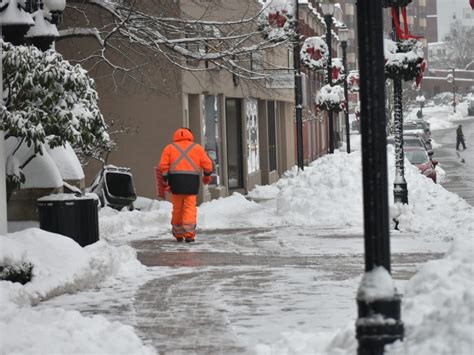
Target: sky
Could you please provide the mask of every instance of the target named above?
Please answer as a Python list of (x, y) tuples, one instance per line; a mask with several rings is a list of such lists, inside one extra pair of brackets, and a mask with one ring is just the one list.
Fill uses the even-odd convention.
[[(449, 31), (449, 27), (453, 20), (453, 16), (456, 15), (456, 19), (462, 21), (464, 25), (474, 26), (474, 10), (472, 10), (469, 4), (469, 0), (437, 0), (438, 24), (438, 37), (439, 41), (442, 41), (444, 37)], [(470, 18), (466, 18), (466, 16), (470, 16)]]

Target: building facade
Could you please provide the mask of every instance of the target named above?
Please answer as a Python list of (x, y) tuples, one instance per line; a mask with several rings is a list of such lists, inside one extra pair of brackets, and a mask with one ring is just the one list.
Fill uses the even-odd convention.
[[(208, 67), (209, 63), (198, 61), (190, 63), (191, 71), (182, 70), (162, 57), (143, 69), (153, 89), (126, 77), (117, 86), (117, 80), (111, 75), (106, 63), (101, 63), (89, 69), (96, 82), (101, 101), (101, 110), (108, 122), (115, 124), (110, 129), (124, 132), (113, 136), (117, 147), (108, 157), (108, 164), (129, 167), (133, 174), (137, 192), (139, 196), (156, 197), (154, 168), (158, 163), (162, 149), (170, 142), (174, 131), (180, 127), (188, 127), (193, 131), (196, 142), (203, 146), (214, 161), (216, 169), (211, 185), (203, 187), (200, 194), (201, 201), (228, 195), (235, 191), (245, 192), (257, 185), (275, 182), (281, 174), (295, 164), (294, 97), (292, 81), (282, 85), (269, 84), (271, 80), (245, 81), (227, 71)], [(199, 19), (205, 21), (235, 21), (259, 12), (260, 4), (253, 0), (239, 2), (226, 1), (225, 6), (213, 8), (206, 3), (191, 1), (181, 1), (169, 9), (170, 15), (184, 19)], [(58, 41), (56, 49), (69, 59), (79, 58), (83, 52), (94, 53), (97, 49), (93, 39), (81, 37)], [(249, 58), (250, 65), (261, 66), (257, 70), (266, 71), (264, 64), (271, 61), (284, 68), (290, 68), (288, 48), (276, 47), (267, 53), (255, 53), (255, 58)], [(106, 27), (107, 16), (99, 16), (96, 9), (90, 8), (87, 21)], [(87, 182), (90, 182), (101, 166), (93, 161), (85, 169)], [(65, 14), (65, 27), (78, 27), (76, 14)], [(150, 7), (144, 2), (146, 10), (163, 16), (163, 7)], [(291, 78), (286, 69), (286, 78)], [(269, 78), (277, 74), (270, 72)], [(267, 60), (259, 61), (265, 55)]]

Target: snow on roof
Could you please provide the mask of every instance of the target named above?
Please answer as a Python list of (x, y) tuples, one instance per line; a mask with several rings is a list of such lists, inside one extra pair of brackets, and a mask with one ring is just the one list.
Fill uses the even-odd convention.
[(58, 37), (59, 35), (56, 25), (49, 22), (45, 17), (50, 15), (43, 10), (38, 10), (32, 14), (34, 21), (34, 26), (30, 27), (30, 28), (25, 37), (29, 38), (34, 37)]
[(4, 11), (0, 13), (0, 25), (33, 25), (34, 23), (32, 16), (28, 13), (20, 6), (18, 6), (18, 0), (7, 0), (3, 2), (7, 5)]
[(61, 175), (63, 180), (82, 180), (84, 177), (84, 173), (82, 167), (76, 154), (68, 142), (65, 147), (58, 147), (53, 149), (49, 148), (46, 149), (49, 154), (55, 163)]

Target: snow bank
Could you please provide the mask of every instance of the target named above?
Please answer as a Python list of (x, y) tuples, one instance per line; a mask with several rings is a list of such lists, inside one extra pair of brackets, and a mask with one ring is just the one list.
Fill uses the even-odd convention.
[(272, 345), (260, 344), (256, 346), (256, 354), (259, 355), (349, 355), (356, 354), (357, 348), (357, 343), (355, 339), (354, 325), (353, 323), (335, 334), (331, 333), (315, 333), (289, 332), (281, 334), (281, 340)]
[(18, 265), (24, 262), (29, 262), (33, 264), (33, 279), (25, 285), (4, 281), (0, 281), (1, 292), (0, 297), (1, 303), (14, 303), (20, 306), (31, 305), (60, 294), (73, 292), (98, 285), (102, 281), (111, 276), (130, 275), (130, 273), (137, 273), (144, 272), (144, 266), (137, 261), (135, 251), (128, 246), (112, 247), (103, 240), (83, 248), (70, 238), (38, 229), (32, 228), (19, 232), (0, 236), (0, 265)]
[(444, 259), (427, 262), (416, 275), (407, 283), (403, 303), (402, 315), (406, 328), (406, 337), (403, 343), (398, 343), (389, 347), (387, 354), (419, 355), (430, 354), (472, 354), (474, 349), (474, 321), (473, 317), (474, 301), (474, 244), (471, 238), (458, 238), (454, 243)]
[(30, 306), (44, 300), (65, 293), (70, 293), (97, 286), (102, 282), (113, 277), (135, 277), (145, 272), (145, 267), (136, 260), (136, 252), (128, 246), (114, 248), (102, 240), (83, 249), (70, 238), (33, 228), (19, 232), (0, 236), (0, 265), (19, 265), (25, 262), (33, 263), (32, 280), (24, 285), (7, 281), (0, 281), (0, 301), (2, 308), (0, 315), (0, 347), (4, 353), (68, 353), (149, 354), (155, 353), (152, 349), (144, 346), (132, 328), (116, 322), (111, 322), (100, 316), (84, 317), (78, 312), (57, 308), (38, 310)]
[(139, 203), (142, 210), (124, 211), (118, 211), (109, 207), (102, 208), (99, 212), (99, 226), (101, 238), (108, 240), (112, 240), (139, 230), (143, 232), (157, 233), (165, 229), (169, 229), (171, 217), (171, 212), (172, 206), (170, 202), (153, 200), (149, 205), (146, 200), (140, 199)]
[[(281, 179), (276, 185), (280, 190), (277, 199), (277, 214), (289, 224), (294, 225), (328, 226), (352, 226), (362, 228), (363, 218), (362, 181), (361, 152), (354, 152), (349, 155), (340, 151), (334, 154), (323, 157), (314, 162), (300, 174)], [(440, 184), (435, 184), (429, 179), (419, 173), (418, 169), (406, 161), (406, 179), (408, 184), (409, 198), (409, 206), (393, 206), (393, 184), (395, 172), (394, 153), (393, 147), (389, 146), (388, 151), (389, 185), (389, 198), (392, 216), (400, 221), (399, 227), (401, 231), (421, 234), (423, 238), (451, 239), (453, 235), (469, 235), (474, 234), (474, 209), (457, 195), (446, 190)]]
[[(262, 205), (247, 199), (239, 193), (235, 193), (228, 197), (219, 199), (204, 203), (199, 207), (198, 214), (198, 227), (206, 229), (218, 229), (271, 226), (277, 224), (273, 211), (266, 209)], [(268, 195), (260, 193), (261, 198), (267, 199)], [(271, 189), (265, 189), (267, 194)], [(275, 192), (272, 189), (272, 194)]]

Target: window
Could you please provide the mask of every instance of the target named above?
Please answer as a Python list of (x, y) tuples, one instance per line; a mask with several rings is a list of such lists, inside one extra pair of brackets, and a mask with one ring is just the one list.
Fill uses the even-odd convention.
[(203, 126), (204, 148), (208, 155), (213, 161), (215, 169), (215, 174), (212, 179), (211, 184), (216, 185), (220, 185), (221, 167), (220, 160), (221, 162), (220, 151), (220, 118), (221, 114), (217, 95), (206, 95), (204, 101), (204, 122)]
[(259, 169), (260, 162), (259, 161), (259, 147), (258, 118), (258, 114), (257, 99), (247, 99), (245, 107), (246, 122), (247, 140), (247, 158), (248, 174), (256, 173)]

